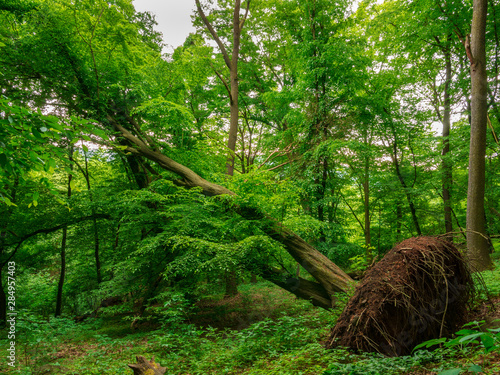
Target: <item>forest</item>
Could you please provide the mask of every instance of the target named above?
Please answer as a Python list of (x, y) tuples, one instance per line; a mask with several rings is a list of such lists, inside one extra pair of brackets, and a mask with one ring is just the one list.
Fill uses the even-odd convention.
[(500, 169), (500, 2), (496, 0), (193, 0), (192, 22), (196, 31), (169, 53), (153, 13), (136, 11), (132, 0), (0, 0), (0, 338), (0, 374), (127, 374), (142, 375), (183, 374), (365, 374), (500, 374)]

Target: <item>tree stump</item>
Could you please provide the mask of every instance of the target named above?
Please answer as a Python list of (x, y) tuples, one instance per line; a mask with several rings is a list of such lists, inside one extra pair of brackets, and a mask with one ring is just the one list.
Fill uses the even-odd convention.
[(154, 362), (154, 357), (148, 362), (144, 356), (136, 356), (137, 364), (128, 364), (129, 367), (134, 371), (134, 375), (162, 375), (166, 373), (166, 368), (161, 366), (157, 363)]

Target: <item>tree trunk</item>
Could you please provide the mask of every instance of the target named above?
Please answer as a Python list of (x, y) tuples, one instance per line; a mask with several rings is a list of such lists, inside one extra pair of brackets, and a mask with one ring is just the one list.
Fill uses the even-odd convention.
[(62, 310), (62, 299), (64, 282), (65, 278), (66, 264), (66, 252), (67, 230), (66, 226), (63, 230), (61, 248), (60, 257), (61, 261), (60, 268), (60, 275), (58, 285), (56, 300), (56, 304), (55, 317), (61, 316)]
[[(442, 158), (442, 189), (444, 212), (445, 232), (448, 234), (445, 239), (451, 242), (453, 241), (452, 230), (453, 232), (451, 199), (452, 173), (452, 166), (450, 156), (450, 148), (449, 139), (451, 124), (451, 104), (450, 89), (452, 77), (451, 52), (448, 48), (444, 49), (446, 69), (446, 78), (444, 90), (444, 99), (443, 126), (442, 137), (443, 141)], [(451, 35), (447, 38), (450, 39)]]
[(238, 65), (241, 37), (241, 33), (249, 11), (250, 0), (247, 0), (247, 7), (243, 19), (240, 14), (241, 6), (241, 0), (235, 0), (233, 16), (233, 43), (231, 57), (218, 34), (204, 13), (199, 0), (195, 0), (198, 12), (203, 22), (221, 51), (225, 63), (229, 70), (230, 76), (229, 89), (226, 82), (220, 74), (217, 74), (228, 91), (230, 103), (230, 127), (228, 137), (228, 149), (230, 153), (228, 158), (226, 174), (232, 176), (234, 172), (235, 153), (238, 129), (239, 111), (239, 105), (238, 98), (239, 94), (238, 73)]
[[(228, 146), (229, 154), (226, 169), (226, 174), (233, 177), (234, 171), (236, 146), (238, 130), (239, 116), (239, 105), (238, 98), (239, 94), (238, 73), (238, 65), (241, 35), (244, 23), (248, 14), (250, 0), (247, 0), (247, 7), (245, 17), (241, 20), (240, 14), (241, 4), (241, 0), (235, 0), (233, 16), (233, 42), (231, 59), (218, 34), (203, 12), (199, 0), (196, 1), (198, 12), (208, 30), (219, 47), (230, 73), (230, 87), (229, 91), (230, 111), (230, 125), (228, 137)], [(225, 279), (226, 283), (225, 296), (233, 296), (238, 293), (237, 288), (238, 283), (235, 271), (229, 271), (226, 275)], [(220, 75), (218, 75), (223, 82), (227, 89), (227, 85)]]
[(226, 273), (225, 280), (225, 289), (224, 298), (226, 298), (234, 296), (238, 294), (238, 279), (236, 273), (237, 272), (231, 271)]
[(126, 160), (136, 183), (140, 190), (141, 189), (146, 189), (149, 184), (148, 176), (147, 175), (142, 167), (140, 162), (135, 156), (131, 155), (127, 155)]
[(89, 193), (90, 200), (92, 204), (92, 214), (94, 217), (93, 221), (94, 237), (94, 255), (95, 261), (97, 282), (99, 285), (102, 281), (101, 268), (99, 238), (98, 228), (95, 208), (93, 204), (93, 196), (91, 188), (89, 171), (88, 168), (88, 163), (87, 152), (84, 151), (85, 159), (85, 171), (84, 176), (86, 180), (87, 186)]
[(473, 268), (478, 271), (492, 268), (493, 264), (489, 254), (488, 240), (485, 225), (484, 197), (485, 191), (485, 161), (487, 117), (487, 83), (485, 37), (487, 13), (487, 0), (473, 0), (473, 18), (472, 22), (470, 46), (466, 42), (466, 51), (471, 64), (471, 129), (469, 163), (469, 174), (467, 204), (467, 254)]
[[(371, 248), (371, 233), (370, 210), (370, 196), (369, 173), (369, 158), (367, 155), (365, 160), (364, 175), (363, 187), (364, 199), (364, 232), (366, 251), (366, 262), (371, 263), (373, 256)], [(367, 140), (365, 136), (365, 144), (367, 144)]]
[(97, 219), (95, 217), (95, 211), (93, 208), (93, 213), (94, 217), (93, 221), (94, 229), (94, 255), (96, 270), (96, 274), (97, 282), (99, 285), (102, 281), (101, 267), (100, 254), (99, 240), (97, 223)]
[(397, 146), (395, 141), (393, 147), (393, 161), (395, 168), (396, 174), (402, 186), (406, 196), (412, 217), (413, 223), (418, 236), (421, 236), (422, 234), (418, 219), (416, 213), (416, 209), (412, 199), (411, 194), (403, 176), (400, 170), (399, 162), (397, 156)]
[(160, 284), (163, 280), (163, 276), (160, 274), (161, 275), (155, 278), (155, 279), (148, 288), (143, 298), (142, 303), (139, 309), (139, 316), (143, 316), (144, 313), (148, 306), (148, 302), (154, 297), (158, 288)]
[(230, 68), (230, 127), (228, 137), (228, 148), (230, 152), (227, 165), (226, 175), (233, 176), (234, 172), (235, 156), (239, 116), (239, 103), (238, 98), (239, 94), (238, 75), (238, 64), (240, 41), (241, 32), (240, 23), (240, 10), (241, 2), (240, 0), (236, 0), (233, 19), (233, 48)]
[[(56, 303), (55, 316), (57, 317), (61, 315), (62, 311), (62, 299), (64, 282), (65, 278), (66, 264), (66, 253), (67, 231), (67, 226), (64, 226), (62, 230), (63, 230), (60, 256), (61, 261), (60, 268), (60, 276), (58, 284), (57, 294), (56, 299)], [(67, 194), (68, 198), (70, 198), (72, 193), (71, 184), (73, 175), (69, 173), (68, 177)], [(71, 145), (68, 150), (69, 150), (69, 160), (73, 161), (72, 154), (73, 156), (73, 146)], [(70, 167), (72, 169), (72, 163)]]

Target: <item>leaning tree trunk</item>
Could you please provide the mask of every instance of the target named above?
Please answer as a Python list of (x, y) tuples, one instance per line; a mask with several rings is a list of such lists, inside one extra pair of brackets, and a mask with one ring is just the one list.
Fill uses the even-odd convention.
[[(307, 271), (312, 275), (316, 282), (308, 281), (298, 278), (277, 278), (276, 273), (271, 271), (261, 276), (268, 277), (273, 274), (270, 280), (301, 298), (311, 299), (314, 304), (327, 309), (332, 307), (335, 302), (334, 294), (338, 292), (350, 292), (354, 285), (354, 281), (333, 262), (297, 235), (286, 228), (274, 219), (268, 218), (264, 231), (273, 239), (283, 244), (288, 253)], [(108, 120), (122, 136), (130, 141), (136, 147), (128, 147), (126, 151), (146, 158), (155, 162), (161, 167), (178, 175), (180, 179), (175, 181), (178, 186), (189, 187), (200, 187), (205, 195), (212, 196), (227, 194), (228, 195), (235, 195), (235, 193), (226, 188), (208, 181), (204, 179), (190, 169), (176, 162), (160, 152), (155, 150), (142, 140), (131, 133), (112, 117), (108, 115)], [(234, 207), (243, 218), (253, 219), (256, 211)]]

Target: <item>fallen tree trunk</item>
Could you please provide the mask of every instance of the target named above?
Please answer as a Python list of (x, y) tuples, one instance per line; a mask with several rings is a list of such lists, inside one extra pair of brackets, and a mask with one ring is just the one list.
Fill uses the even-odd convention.
[[(330, 309), (335, 303), (334, 293), (341, 292), (348, 293), (354, 286), (355, 282), (348, 275), (329, 259), (297, 235), (286, 228), (281, 223), (269, 218), (269, 223), (264, 229), (267, 235), (283, 244), (288, 253), (305, 269), (306, 269), (317, 282), (313, 282), (298, 278), (292, 283), (282, 280), (277, 280), (274, 276), (269, 280), (302, 298), (311, 299), (315, 305)], [(126, 151), (140, 157), (144, 157), (155, 162), (164, 169), (175, 174), (182, 178), (174, 182), (179, 186), (188, 187), (200, 187), (206, 196), (229, 195), (235, 195), (235, 193), (224, 187), (207, 181), (190, 169), (178, 163), (155, 149), (154, 145), (148, 144), (145, 136), (139, 137), (133, 134), (112, 117), (108, 116), (108, 120), (119, 133), (124, 138), (131, 144)], [(237, 212), (244, 218), (253, 219), (254, 212), (242, 209)], [(136, 125), (129, 128), (137, 129)]]

